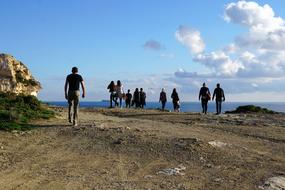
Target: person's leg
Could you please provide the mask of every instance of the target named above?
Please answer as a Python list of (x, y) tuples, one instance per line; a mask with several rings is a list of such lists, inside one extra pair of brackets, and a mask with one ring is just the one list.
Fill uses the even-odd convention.
[(205, 114), (207, 114), (207, 110), (208, 106), (207, 103), (208, 105), (208, 100), (205, 100)]
[(219, 102), (219, 101), (216, 100), (216, 114), (219, 114), (219, 104), (218, 106)]
[(122, 98), (120, 96), (120, 108), (122, 108)]
[(219, 114), (221, 114), (221, 107), (222, 103), (223, 102), (219, 101)]
[(73, 120), (73, 124), (76, 126), (78, 123), (78, 118), (79, 104), (79, 98), (80, 94), (79, 91), (75, 91), (74, 96), (74, 104), (73, 108), (74, 108)]
[(72, 123), (72, 118), (71, 120), (72, 116), (72, 111), (73, 101), (70, 96), (69, 94), (68, 96), (68, 106), (69, 104), (68, 109), (68, 119), (69, 123)]
[(162, 110), (166, 109), (165, 108), (165, 103), (166, 102), (162, 101)]
[(111, 94), (110, 92), (110, 108), (112, 108), (113, 96), (112, 92)]
[(205, 111), (205, 108), (204, 101), (202, 98), (201, 102), (202, 108), (202, 113), (206, 112)]

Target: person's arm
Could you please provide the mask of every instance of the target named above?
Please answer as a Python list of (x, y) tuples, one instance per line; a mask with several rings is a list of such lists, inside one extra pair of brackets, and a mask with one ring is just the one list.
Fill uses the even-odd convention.
[(66, 79), (64, 87), (65, 99), (68, 99), (67, 89), (68, 87), (68, 80)]
[(223, 89), (222, 91), (223, 101), (225, 101), (225, 97)]
[(200, 100), (202, 92), (202, 89), (200, 89), (198, 100), (199, 98), (199, 102)]
[(82, 98), (85, 98), (85, 84), (83, 80), (81, 81), (82, 93)]
[(216, 89), (215, 89), (213, 94), (212, 101), (213, 101), (216, 94)]

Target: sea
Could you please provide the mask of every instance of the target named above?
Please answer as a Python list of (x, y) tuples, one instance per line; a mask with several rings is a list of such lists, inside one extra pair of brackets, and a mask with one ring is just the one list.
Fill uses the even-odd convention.
[[(282, 112), (285, 113), (285, 102), (224, 102), (222, 105), (222, 112), (235, 110), (238, 106), (249, 105), (253, 105), (257, 106), (278, 112)], [(180, 106), (181, 112), (201, 112), (201, 103), (199, 102), (182, 102)], [(94, 107), (95, 108), (105, 108), (109, 107), (109, 101), (95, 101), (93, 102), (83, 101), (81, 102), (80, 103), (80, 107), (90, 108)], [(161, 108), (161, 104), (157, 102), (147, 102), (145, 108), (148, 109), (156, 109)], [(52, 105), (66, 107), (69, 105), (66, 101), (50, 101), (48, 102), (44, 102), (50, 105)], [(215, 102), (209, 102), (208, 105), (208, 112), (215, 112)], [(167, 102), (166, 104), (166, 108), (164, 109), (173, 110), (173, 106), (171, 102)], [(123, 106), (125, 106), (124, 103)]]

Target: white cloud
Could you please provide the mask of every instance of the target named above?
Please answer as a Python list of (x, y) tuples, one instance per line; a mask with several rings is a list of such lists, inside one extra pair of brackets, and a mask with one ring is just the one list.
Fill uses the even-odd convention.
[(199, 31), (194, 29), (189, 28), (184, 26), (180, 26), (178, 30), (176, 31), (175, 35), (176, 39), (180, 42), (186, 47), (188, 48), (191, 53), (196, 54), (204, 52), (205, 46), (203, 39), (202, 39)]
[(219, 52), (212, 52), (209, 54), (198, 54), (193, 60), (196, 62), (198, 62), (212, 69), (212, 71), (218, 75), (227, 76), (234, 76), (239, 70), (244, 68), (242, 64), (237, 61), (234, 61), (227, 55), (222, 51), (217, 51)]

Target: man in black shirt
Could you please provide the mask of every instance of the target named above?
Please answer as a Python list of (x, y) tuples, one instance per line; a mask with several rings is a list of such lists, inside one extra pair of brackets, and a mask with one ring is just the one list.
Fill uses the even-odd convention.
[(205, 83), (203, 83), (203, 85), (200, 90), (199, 95), (199, 101), (201, 98), (201, 102), (204, 115), (205, 114), (207, 114), (207, 110), (208, 106), (207, 107), (208, 102), (211, 98), (210, 96), (210, 92), (208, 88), (207, 88)]
[(128, 89), (128, 93), (126, 95), (125, 100), (126, 108), (130, 108), (131, 106), (132, 94), (130, 93), (130, 89)]
[(216, 113), (217, 115), (221, 113), (221, 106), (223, 101), (225, 101), (225, 99), (224, 92), (222, 88), (220, 88), (220, 84), (218, 82), (217, 87), (214, 91), (212, 100), (214, 100), (214, 99), (216, 95)]
[[(81, 83), (82, 91), (82, 98), (86, 97), (85, 96), (85, 87), (83, 79), (81, 75), (77, 74), (78, 73), (78, 69), (77, 67), (73, 67), (72, 70), (72, 74), (70, 74), (66, 77), (65, 88), (64, 86), (65, 93), (65, 97), (68, 101), (69, 106), (68, 115), (69, 122), (76, 126), (78, 125), (78, 114), (79, 100), (80, 92), (79, 88)], [(73, 108), (73, 118), (72, 116), (72, 106)]]

